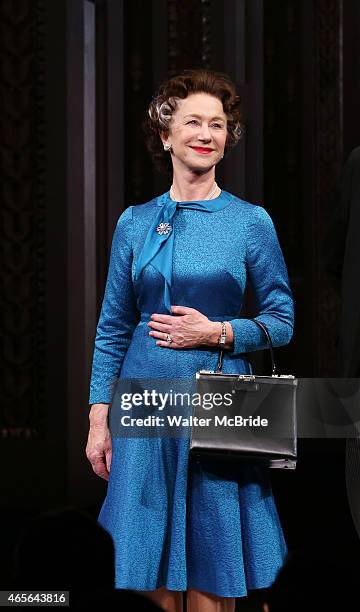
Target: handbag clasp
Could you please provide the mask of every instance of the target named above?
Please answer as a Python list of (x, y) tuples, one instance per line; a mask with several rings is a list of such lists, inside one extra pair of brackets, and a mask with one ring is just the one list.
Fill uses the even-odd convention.
[(234, 382), (233, 387), (233, 391), (254, 391), (254, 392), (259, 390), (259, 385), (256, 381), (255, 375), (239, 375)]

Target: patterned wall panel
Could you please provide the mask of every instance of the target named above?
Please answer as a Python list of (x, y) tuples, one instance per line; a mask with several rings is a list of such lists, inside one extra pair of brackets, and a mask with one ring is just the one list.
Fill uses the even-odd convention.
[(286, 355), (286, 362), (301, 376), (336, 376), (337, 368), (336, 342), (338, 330), (339, 300), (323, 270), (323, 240), (334, 203), (332, 196), (340, 173), (342, 154), (341, 93), (341, 0), (318, 0), (301, 3), (296, 0), (280, 0), (276, 3), (264, 2), (265, 14), (265, 111), (264, 115), (265, 163), (265, 204), (276, 223), (288, 266), (296, 303), (296, 331), (294, 341), (297, 350)]
[(125, 78), (125, 149), (126, 154), (125, 187), (125, 196), (126, 204), (144, 202), (155, 193), (168, 188), (168, 177), (158, 175), (144, 146), (144, 138), (141, 125), (144, 114), (151, 98), (162, 80), (186, 68), (203, 66), (210, 67), (211, 59), (211, 0), (191, 0), (187, 2), (177, 2), (173, 0), (155, 0), (146, 4), (140, 0), (135, 0), (131, 3), (124, 3), (124, 20), (126, 24), (124, 44)]
[(2, 94), (0, 98), (0, 171), (2, 178), (0, 190), (1, 207), (0, 220), (1, 345), (0, 356), (0, 368), (2, 376), (0, 414), (0, 429), (2, 438), (15, 437), (30, 438), (39, 435), (44, 405), (45, 285), (44, 281), (45, 265), (45, 218), (43, 140), (43, 109), (44, 63), (42, 42), (44, 5), (42, 1), (22, 0), (18, 2), (5, 0), (0, 3), (0, 85)]
[(314, 132), (314, 178), (312, 210), (314, 239), (312, 243), (312, 257), (316, 265), (313, 272), (313, 291), (316, 296), (314, 307), (314, 342), (318, 348), (316, 368), (319, 375), (337, 376), (336, 342), (339, 328), (339, 299), (328, 279), (321, 263), (324, 255), (321, 251), (324, 235), (333, 211), (333, 194), (337, 186), (341, 169), (342, 161), (342, 44), (341, 36), (342, 26), (342, 0), (317, 0), (314, 4), (314, 107), (316, 120)]
[(124, 123), (125, 137), (124, 151), (125, 155), (125, 206), (145, 201), (150, 198), (152, 179), (152, 172), (150, 160), (145, 149), (142, 127), (143, 118), (146, 107), (152, 96), (152, 55), (151, 20), (151, 3), (145, 3), (140, 0), (124, 3), (124, 21), (126, 25), (124, 33), (124, 59), (125, 65), (124, 73), (125, 77), (124, 90), (124, 110), (126, 119)]
[(200, 67), (210, 68), (211, 54), (211, 4), (209, 0), (190, 0), (186, 2), (176, 2), (176, 0), (168, 0), (168, 59), (169, 75), (175, 74), (183, 69), (191, 67), (193, 68)]
[[(280, 0), (275, 4), (264, 1), (264, 200), (264, 204), (274, 220), (287, 265), (296, 304), (296, 331), (293, 343), (301, 361), (306, 358), (306, 342), (303, 331), (306, 326), (305, 314), (306, 296), (306, 272), (304, 268), (304, 232), (306, 212), (304, 202), (302, 150), (302, 103), (303, 97), (301, 31), (301, 4), (296, 0)], [(299, 365), (292, 356), (294, 352), (291, 347), (284, 349), (284, 367), (287, 371), (294, 369), (300, 376)]]

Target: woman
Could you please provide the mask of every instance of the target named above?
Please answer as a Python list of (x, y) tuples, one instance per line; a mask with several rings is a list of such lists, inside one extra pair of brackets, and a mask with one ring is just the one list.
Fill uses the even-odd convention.
[(98, 520), (113, 536), (116, 552), (116, 587), (142, 590), (166, 610), (182, 610), (182, 591), (187, 591), (187, 611), (235, 610), (235, 598), (246, 596), (247, 590), (268, 587), (272, 582), (286, 555), (286, 546), (266, 473), (253, 467), (236, 480), (224, 479), (188, 461), (189, 440), (185, 438), (141, 438), (111, 437), (106, 421), (117, 378), (193, 378), (197, 369), (215, 370), (220, 336), (225, 348), (223, 372), (248, 374), (251, 370), (244, 353), (265, 348), (266, 340), (254, 321), (239, 318), (247, 277), (252, 282), (258, 303), (258, 318), (266, 324), (276, 347), (290, 342), (293, 329), (293, 305), (285, 264), (271, 219), (263, 208), (248, 203), (221, 189), (215, 182), (215, 169), (227, 149), (235, 145), (240, 135), (239, 99), (230, 80), (224, 75), (204, 70), (192, 70), (165, 82), (149, 106), (147, 125), (149, 146), (155, 160), (164, 159), (171, 163), (173, 172), (171, 190), (145, 204), (128, 207), (120, 217), (114, 235), (105, 294), (97, 329), (90, 393), (90, 427), (87, 454), (97, 475), (109, 479), (107, 495)]

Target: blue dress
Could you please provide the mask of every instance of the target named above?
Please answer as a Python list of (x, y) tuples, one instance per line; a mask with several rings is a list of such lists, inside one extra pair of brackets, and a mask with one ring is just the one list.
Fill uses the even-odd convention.
[[(152, 591), (162, 586), (179, 592), (192, 588), (224, 597), (243, 597), (249, 589), (270, 587), (285, 558), (287, 549), (266, 471), (255, 467), (246, 468), (237, 480), (226, 480), (188, 460), (189, 438), (136, 438), (114, 436), (111, 466), (106, 496), (97, 521), (113, 536), (116, 559), (116, 588)], [(224, 202), (222, 209), (211, 213), (190, 209), (177, 209), (174, 216), (173, 280), (171, 290), (171, 303), (195, 308), (213, 321), (230, 320), (234, 334), (234, 348), (224, 354), (223, 371), (227, 373), (247, 373), (252, 371), (244, 353), (265, 348), (266, 342), (262, 332), (253, 321), (239, 318), (247, 278), (252, 283), (258, 304), (257, 318), (267, 324), (274, 346), (286, 345), (291, 339), (293, 328), (293, 303), (286, 268), (272, 221), (263, 208), (244, 201), (223, 190), (219, 196)], [(129, 207), (121, 214), (114, 233), (107, 282), (96, 334), (89, 403), (111, 403), (117, 378), (193, 378), (197, 369), (215, 370), (219, 351), (209, 347), (183, 350), (159, 347), (149, 333), (148, 322), (152, 313), (167, 313), (163, 303), (164, 279), (149, 263), (135, 282), (134, 269), (152, 219), (163, 199), (156, 198), (144, 204)]]

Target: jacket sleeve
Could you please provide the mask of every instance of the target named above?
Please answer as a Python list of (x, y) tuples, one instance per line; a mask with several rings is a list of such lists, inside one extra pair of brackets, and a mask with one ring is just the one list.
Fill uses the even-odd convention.
[(96, 331), (90, 387), (89, 403), (111, 403), (117, 379), (119, 375), (124, 357), (137, 322), (137, 315), (136, 298), (134, 293), (131, 274), (132, 256), (132, 219), (133, 207), (131, 206), (122, 213), (117, 223), (113, 237), (108, 273), (102, 305)]
[[(286, 267), (273, 222), (267, 212), (261, 206), (254, 206), (251, 220), (246, 225), (246, 262), (247, 274), (253, 288), (256, 300), (258, 313), (255, 318), (264, 323), (267, 327), (274, 346), (281, 346), (290, 342), (293, 333), (294, 319), (294, 306)], [(230, 321), (234, 335), (233, 350), (228, 352), (234, 355), (259, 350), (267, 347), (267, 341), (264, 333), (251, 319), (237, 318)]]

